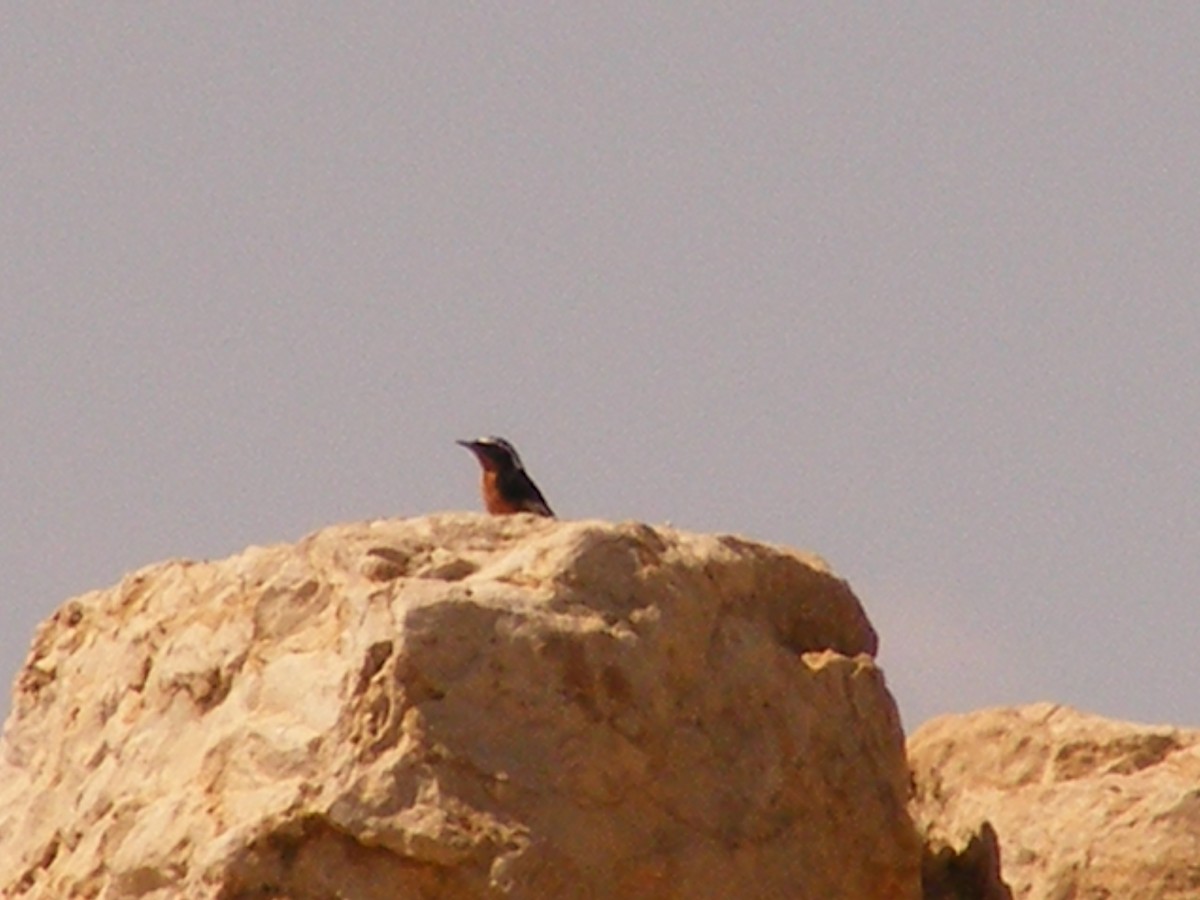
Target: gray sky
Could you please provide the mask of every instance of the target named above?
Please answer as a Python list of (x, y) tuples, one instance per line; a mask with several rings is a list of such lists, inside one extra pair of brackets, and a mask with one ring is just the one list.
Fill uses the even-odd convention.
[(509, 436), (560, 516), (629, 519), (745, 535), (817, 551), (854, 585), (882, 635), (882, 660), (908, 726), (942, 712), (1050, 698), (1116, 717), (1200, 726), (1200, 478), (1200, 7), (1080, 4), (733, 5), (695, 11), (692, 4), (274, 5), (212, 4), (25, 4), (5, 12), (0, 190), (0, 565), (4, 587), (0, 674), (11, 681), (37, 623), (65, 599), (165, 557), (215, 558), (347, 520), (477, 507), (475, 462), (452, 439), (491, 432)]

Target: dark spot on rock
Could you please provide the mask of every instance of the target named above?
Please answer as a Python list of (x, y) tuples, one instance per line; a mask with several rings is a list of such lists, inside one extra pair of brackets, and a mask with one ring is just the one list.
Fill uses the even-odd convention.
[(364, 658), (363, 666), (360, 672), (357, 691), (361, 693), (367, 685), (381, 669), (394, 652), (393, 642), (389, 640), (376, 642), (369, 647)]
[(606, 665), (602, 671), (601, 679), (604, 688), (611, 699), (620, 705), (628, 705), (632, 702), (633, 693), (631, 685), (623, 673), (615, 665)]

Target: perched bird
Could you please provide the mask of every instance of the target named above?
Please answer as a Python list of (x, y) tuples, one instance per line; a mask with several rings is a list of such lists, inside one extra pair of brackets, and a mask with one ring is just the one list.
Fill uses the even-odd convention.
[(515, 448), (507, 441), (499, 437), (491, 436), (472, 440), (460, 440), (456, 442), (473, 452), (482, 468), (481, 491), (486, 510), (493, 514), (508, 514), (526, 512), (548, 517), (555, 517), (538, 488), (526, 472)]

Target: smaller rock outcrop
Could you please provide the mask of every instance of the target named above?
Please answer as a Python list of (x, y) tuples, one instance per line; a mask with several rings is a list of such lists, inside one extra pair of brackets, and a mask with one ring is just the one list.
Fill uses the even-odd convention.
[(974, 852), (986, 862), (987, 833), (993, 829), (1000, 848), (1001, 876), (1020, 900), (1057, 900), (1088, 897), (1135, 898), (1139, 900), (1194, 900), (1200, 896), (1200, 732), (1117, 722), (1049, 703), (941, 717), (925, 724), (907, 742), (914, 779), (914, 817), (927, 838), (926, 881), (964, 865), (961, 852), (976, 834), (982, 842)]

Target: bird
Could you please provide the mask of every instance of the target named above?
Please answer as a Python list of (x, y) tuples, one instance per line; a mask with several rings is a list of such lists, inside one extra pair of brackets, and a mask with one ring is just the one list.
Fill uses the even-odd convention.
[(472, 451), (481, 466), (481, 492), (485, 508), (490, 514), (501, 515), (525, 512), (552, 518), (554, 514), (539, 489), (528, 475), (514, 446), (505, 439), (493, 435), (472, 440), (457, 440), (458, 444)]

